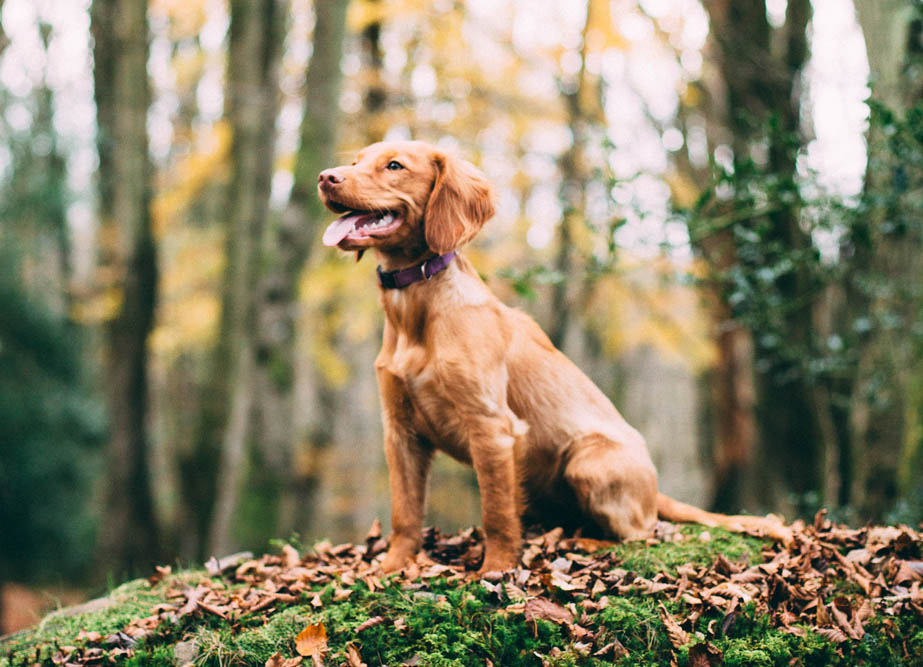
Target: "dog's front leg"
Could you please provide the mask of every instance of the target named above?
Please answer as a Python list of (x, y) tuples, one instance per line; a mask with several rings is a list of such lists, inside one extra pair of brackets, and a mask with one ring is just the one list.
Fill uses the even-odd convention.
[(521, 434), (517, 433), (517, 420), (504, 418), (480, 418), (469, 434), (470, 450), (479, 485), (482, 509), (482, 518), (485, 534), (485, 551), (481, 572), (506, 570), (515, 567), (518, 561), (521, 545), (521, 531), (520, 518), (522, 507), (522, 499), (516, 471), (515, 457), (516, 443)]
[(385, 451), (389, 474), (392, 510), (392, 533), (389, 547), (382, 565), (384, 572), (398, 571), (419, 551), (422, 541), (422, 531), (425, 507), (426, 487), (432, 453), (431, 449), (425, 446), (413, 435), (397, 425), (385, 426)]

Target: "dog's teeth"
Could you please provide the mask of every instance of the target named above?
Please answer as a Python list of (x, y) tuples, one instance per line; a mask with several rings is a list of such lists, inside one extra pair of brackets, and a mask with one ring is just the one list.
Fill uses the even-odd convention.
[(382, 224), (386, 225), (391, 223), (393, 219), (392, 215), (390, 214), (385, 214), (381, 220)]

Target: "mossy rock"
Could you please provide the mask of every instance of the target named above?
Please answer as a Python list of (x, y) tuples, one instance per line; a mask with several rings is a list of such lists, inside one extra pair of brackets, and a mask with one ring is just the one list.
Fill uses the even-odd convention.
[[(368, 665), (496, 666), (633, 665), (705, 664), (696, 645), (705, 643), (720, 660), (710, 664), (743, 665), (923, 665), (923, 619), (904, 614), (899, 617), (875, 617), (866, 623), (863, 639), (836, 642), (804, 626), (794, 634), (772, 626), (767, 615), (758, 613), (754, 604), (743, 605), (723, 632), (721, 614), (703, 613), (688, 630), (688, 643), (677, 647), (668, 636), (658, 606), (682, 619), (689, 606), (678, 596), (638, 591), (605, 595), (588, 592), (581, 598), (550, 585), (542, 597), (572, 614), (573, 624), (515, 611), (519, 591), (515, 586), (450, 575), (412, 580), (396, 577), (371, 581), (338, 577), (251, 613), (225, 616), (198, 609), (170, 622), (163, 621), (137, 641), (119, 634), (162, 605), (176, 604), (176, 593), (208, 582), (231, 597), (240, 585), (198, 569), (170, 574), (154, 584), (143, 579), (124, 584), (99, 601), (52, 613), (35, 627), (0, 640), (0, 667), (47, 664), (66, 659), (82, 664), (264, 666), (275, 654), (288, 659), (299, 656), (298, 634), (307, 626), (322, 625), (326, 635), (325, 665), (349, 665), (350, 651)], [(690, 564), (706, 566), (720, 556), (736, 562), (759, 562), (764, 541), (708, 528), (708, 541), (698, 538), (707, 529), (691, 526), (682, 528), (685, 540), (678, 542), (620, 544), (605, 552), (642, 578)]]

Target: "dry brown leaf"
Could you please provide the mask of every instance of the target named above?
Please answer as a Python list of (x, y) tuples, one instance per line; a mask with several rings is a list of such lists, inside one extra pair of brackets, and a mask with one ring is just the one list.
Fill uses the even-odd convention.
[(346, 658), (348, 667), (367, 667), (366, 663), (362, 661), (360, 653), (357, 647), (353, 643), (346, 646)]
[(81, 630), (77, 635), (76, 639), (80, 641), (84, 641), (90, 643), (98, 643), (102, 641), (103, 637), (101, 633), (95, 631), (91, 631)]
[(662, 603), (658, 602), (658, 609), (660, 616), (666, 628), (668, 634), (668, 638), (672, 646), (678, 649), (689, 642), (689, 635), (673, 618)]
[(310, 657), (316, 662), (328, 651), (326, 627), (321, 623), (307, 625), (296, 637), (296, 650), (301, 656)]
[(615, 639), (592, 654), (595, 656), (603, 658), (608, 658), (613, 661), (616, 661), (629, 656), (629, 652), (618, 639)]
[(537, 619), (547, 620), (557, 624), (570, 626), (573, 622), (573, 615), (565, 608), (551, 601), (544, 598), (539, 597), (529, 599), (523, 602), (519, 602), (506, 607), (507, 611), (513, 613), (523, 613), (528, 621), (533, 621)]
[(333, 598), (334, 602), (339, 602), (343, 600), (348, 599), (353, 593), (352, 589), (337, 589), (334, 593)]
[(838, 628), (817, 628), (816, 632), (822, 636), (836, 643), (841, 643), (847, 641), (848, 637), (843, 631)]
[(375, 616), (368, 619), (359, 625), (355, 630), (356, 633), (359, 633), (366, 629), (379, 625), (385, 622), (385, 618), (381, 616)]
[(896, 573), (892, 581), (897, 584), (905, 584), (908, 582), (923, 581), (923, 562), (915, 561), (909, 561), (901, 560)]
[(148, 581), (152, 586), (157, 584), (172, 573), (172, 567), (168, 565), (169, 566), (155, 566), (155, 574), (148, 578)]
[(300, 562), (301, 558), (296, 549), (289, 544), (285, 544), (282, 548), (285, 567), (291, 568), (296, 567)]
[(302, 664), (303, 658), (299, 656), (297, 657), (287, 659), (283, 658), (281, 654), (277, 652), (268, 659), (265, 664), (265, 667), (296, 667)]
[(850, 621), (849, 616), (851, 612), (851, 606), (848, 600), (842, 597), (837, 597), (830, 606), (830, 612), (837, 625), (841, 629), (851, 638), (856, 640), (860, 640), (864, 634), (864, 628), (860, 625), (856, 626)]
[(381, 538), (382, 534), (382, 526), (380, 520), (377, 518), (375, 518), (366, 536), (366, 542), (368, 543), (373, 542)]
[(690, 647), (689, 652), (689, 667), (715, 667), (723, 664), (723, 652), (709, 642), (703, 642)]

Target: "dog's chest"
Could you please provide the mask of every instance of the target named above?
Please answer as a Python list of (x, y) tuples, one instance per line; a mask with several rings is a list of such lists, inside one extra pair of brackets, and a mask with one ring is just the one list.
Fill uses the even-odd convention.
[(456, 401), (446, 395), (445, 380), (436, 374), (423, 346), (410, 344), (405, 340), (399, 340), (385, 367), (390, 374), (399, 381), (395, 384), (400, 387), (403, 394), (400, 401), (411, 409), (404, 412), (405, 417), (411, 420), (413, 429), (428, 439), (434, 446), (459, 460), (470, 462), (470, 456), (462, 428), (464, 421)]

